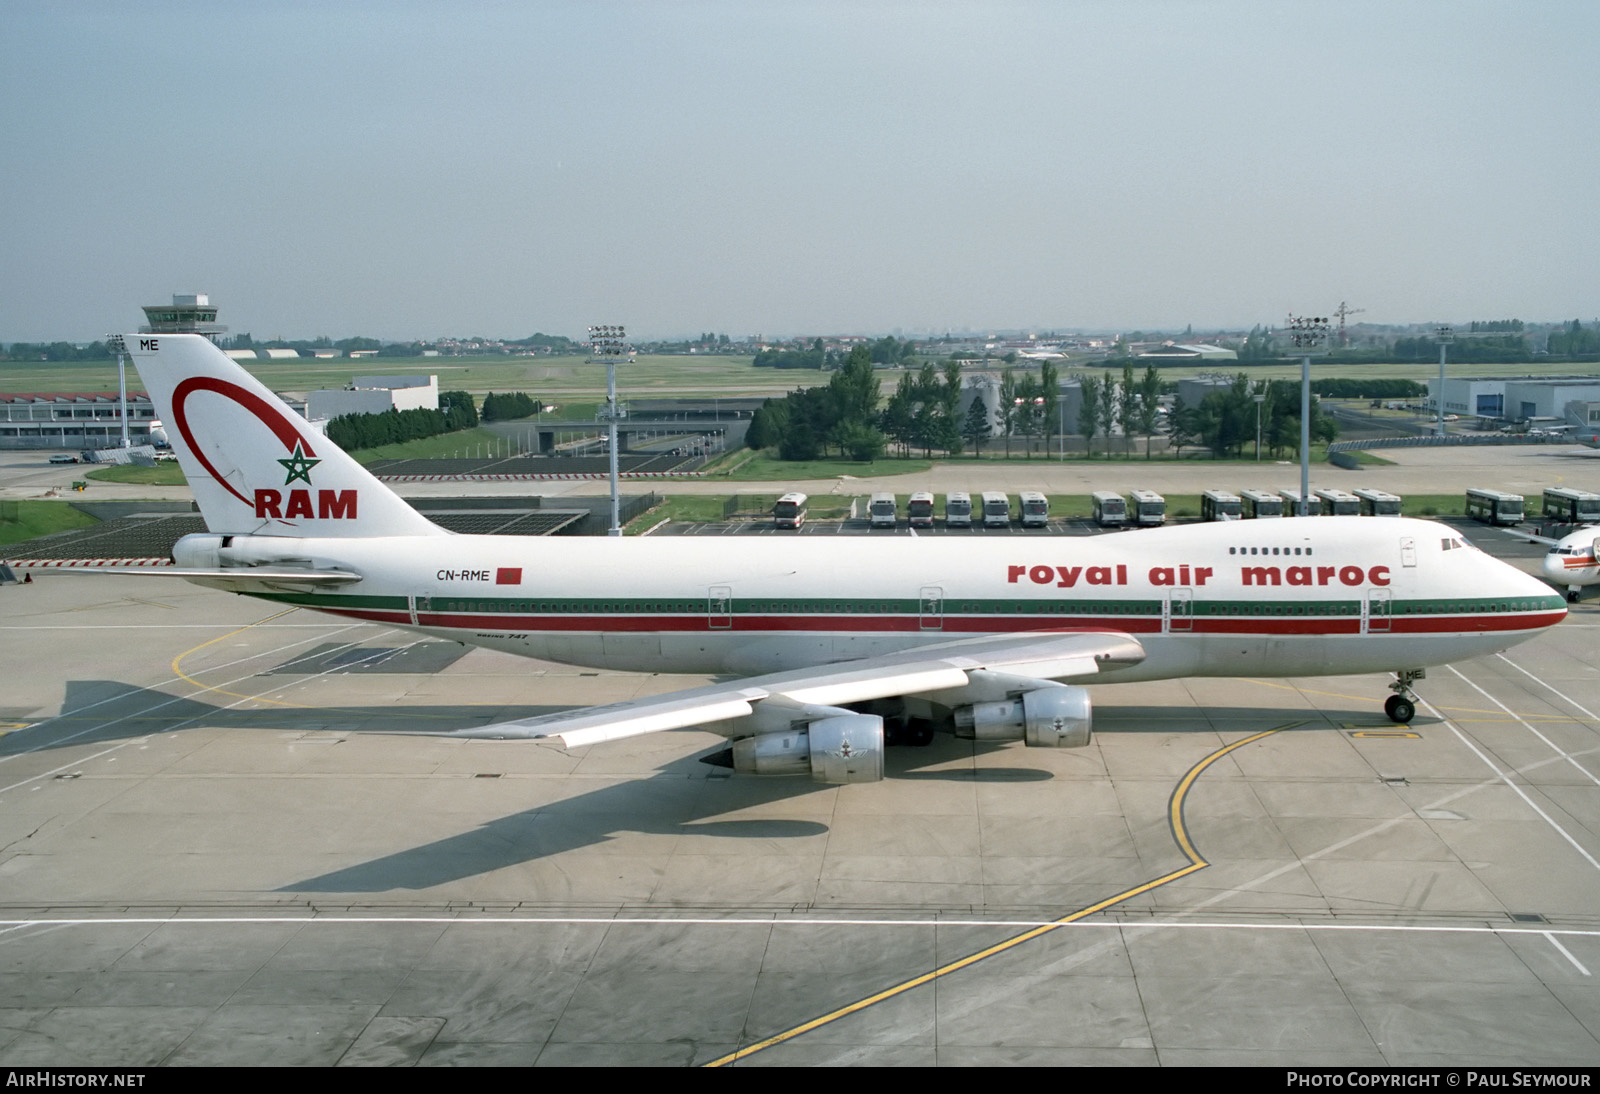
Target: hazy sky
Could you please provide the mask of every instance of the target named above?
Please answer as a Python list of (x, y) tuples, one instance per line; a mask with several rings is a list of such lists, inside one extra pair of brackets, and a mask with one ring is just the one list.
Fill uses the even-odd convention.
[(589, 323), (623, 323), (640, 339), (718, 330), (735, 336), (1034, 327), (1246, 326), (1352, 303), (1374, 322), (1594, 316), (1600, 281), (1600, 5), (1591, 0), (1519, 2), (1070, 0), (1034, 3), (703, 3), (96, 2), (5, 0), (0, 5), (0, 341), (86, 339), (137, 326), (142, 304), (167, 302), (173, 292), (209, 291), (230, 328), (264, 337), (580, 334)]

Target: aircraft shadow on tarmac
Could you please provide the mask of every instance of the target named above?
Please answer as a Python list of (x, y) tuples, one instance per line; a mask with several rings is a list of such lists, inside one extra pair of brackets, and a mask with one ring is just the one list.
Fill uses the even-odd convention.
[[(804, 839), (828, 832), (827, 824), (806, 819), (714, 819), (714, 813), (765, 805), (830, 789), (805, 777), (754, 777), (709, 773), (696, 756), (668, 762), (647, 778), (624, 777), (618, 783), (503, 817), (435, 841), (278, 888), (279, 892), (375, 892), (426, 889), (604, 842), (620, 832), (749, 839)], [(62, 716), (32, 732), (15, 732), (0, 738), (0, 755), (102, 743), (202, 727), (231, 730), (322, 731), (383, 735), (440, 734), (492, 722), (553, 713), (562, 707), (412, 705), (399, 712), (392, 706), (230, 708), (110, 681), (69, 681)], [(1051, 772), (1024, 767), (972, 768), (962, 765), (938, 767), (1006, 745), (960, 741), (940, 733), (927, 748), (890, 748), (885, 777), (896, 780), (1018, 782), (1050, 780)], [(713, 798), (705, 792), (708, 782), (733, 790)], [(483, 741), (460, 740), (461, 747), (482, 747)], [(520, 742), (513, 747), (556, 747)]]

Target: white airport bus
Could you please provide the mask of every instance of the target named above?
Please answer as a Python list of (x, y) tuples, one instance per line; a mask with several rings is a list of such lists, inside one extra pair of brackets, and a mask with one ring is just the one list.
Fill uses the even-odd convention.
[(1131, 510), (1132, 522), (1139, 527), (1150, 527), (1162, 525), (1165, 519), (1165, 500), (1163, 496), (1153, 491), (1145, 490), (1133, 490), (1131, 494), (1132, 505)]
[(891, 493), (874, 493), (871, 497), (869, 505), (870, 526), (876, 528), (883, 527), (894, 528), (897, 523), (897, 505), (895, 495)]
[(1465, 499), (1467, 516), (1494, 525), (1506, 525), (1519, 523), (1524, 518), (1524, 498), (1520, 495), (1489, 489), (1472, 488), (1466, 491)]
[(1010, 522), (1010, 508), (1008, 496), (1002, 492), (985, 491), (981, 494), (983, 522), (985, 527), (1007, 527)]
[(1242, 518), (1242, 500), (1238, 495), (1222, 490), (1207, 490), (1201, 494), (1201, 514), (1204, 521), (1209, 522), (1238, 520)]
[(807, 495), (800, 492), (789, 492), (780, 497), (774, 508), (774, 523), (777, 528), (786, 529), (798, 529), (803, 526), (806, 518)]
[[(1301, 494), (1297, 489), (1280, 489), (1278, 494), (1282, 502), (1282, 515), (1286, 517), (1294, 517), (1302, 515)], [(1305, 509), (1305, 515), (1317, 515), (1318, 511), (1314, 502), (1309, 502)]]
[(1321, 516), (1352, 516), (1361, 514), (1361, 500), (1354, 495), (1339, 489), (1326, 488), (1314, 490), (1313, 494), (1319, 503), (1318, 510)]
[(1387, 492), (1373, 489), (1359, 489), (1353, 492), (1360, 502), (1360, 511), (1363, 516), (1402, 516), (1403, 498)]
[(1037, 491), (1024, 491), (1019, 496), (1021, 524), (1025, 527), (1046, 527), (1049, 519), (1049, 505), (1046, 496)]
[(1243, 517), (1247, 519), (1278, 518), (1284, 516), (1284, 507), (1282, 498), (1275, 493), (1269, 491), (1250, 489), (1243, 489), (1241, 493)]
[(946, 494), (945, 511), (945, 522), (947, 527), (963, 527), (970, 528), (972, 523), (972, 503), (970, 495), (965, 492), (954, 492)]
[(1547, 520), (1554, 520), (1567, 524), (1586, 524), (1600, 522), (1600, 494), (1564, 487), (1552, 487), (1544, 490), (1542, 496), (1542, 517)]
[(934, 523), (934, 495), (930, 492), (921, 491), (911, 494), (908, 503), (908, 523), (913, 527), (932, 527)]
[(1121, 527), (1126, 525), (1128, 520), (1128, 512), (1125, 499), (1120, 494), (1110, 491), (1098, 491), (1091, 494), (1092, 508), (1092, 518), (1096, 524), (1102, 527)]

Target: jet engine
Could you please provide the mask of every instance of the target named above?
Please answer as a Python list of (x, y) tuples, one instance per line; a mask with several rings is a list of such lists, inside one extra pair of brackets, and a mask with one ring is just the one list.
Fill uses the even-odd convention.
[(1024, 740), (1029, 747), (1083, 747), (1090, 742), (1092, 726), (1092, 705), (1086, 689), (1072, 686), (1058, 686), (1028, 691), (1013, 699), (975, 704), (957, 709), (954, 714), (957, 737), (988, 741)]
[(800, 727), (742, 738), (732, 743), (732, 765), (737, 772), (745, 774), (774, 775), (810, 774), (815, 781), (831, 784), (879, 782), (883, 777), (884, 732), (882, 719), (876, 715), (846, 714), (817, 720)]

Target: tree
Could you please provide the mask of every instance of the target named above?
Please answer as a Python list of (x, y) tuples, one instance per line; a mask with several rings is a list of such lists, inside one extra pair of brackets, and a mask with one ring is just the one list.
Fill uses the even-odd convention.
[(974, 396), (968, 407), (964, 420), (962, 431), (966, 440), (971, 443), (976, 453), (980, 455), (982, 443), (992, 435), (992, 427), (989, 413), (984, 403), (981, 392), (974, 392)]
[(1100, 430), (1107, 440), (1107, 454), (1109, 458), (1110, 440), (1114, 427), (1117, 421), (1118, 407), (1116, 384), (1111, 372), (1107, 369), (1102, 382), (1098, 410)]
[(1169, 444), (1177, 456), (1181, 459), (1181, 447), (1194, 444), (1197, 434), (1194, 409), (1187, 406), (1181, 396), (1176, 397), (1168, 416), (1167, 433)]
[(1121, 382), (1118, 393), (1117, 414), (1119, 426), (1124, 436), (1125, 452), (1131, 452), (1131, 438), (1137, 423), (1137, 398), (1131, 361), (1124, 361)]
[(1157, 428), (1157, 419), (1159, 414), (1160, 381), (1154, 365), (1148, 365), (1144, 376), (1138, 386), (1139, 407), (1137, 418), (1137, 428), (1146, 438), (1146, 449), (1147, 461), (1151, 455), (1151, 439)]
[(1043, 420), (1047, 453), (1059, 425), (1061, 412), (1059, 370), (1054, 361), (1046, 360), (1041, 363), (1040, 372), (1040, 383), (1041, 393), (1044, 401), (1041, 407), (1041, 415)]
[(1098, 433), (1100, 420), (1099, 403), (1102, 396), (1100, 383), (1091, 375), (1085, 375), (1080, 378), (1081, 399), (1078, 420), (1078, 431), (1086, 437), (1086, 455), (1092, 458), (1092, 443), (1094, 436)]
[(1011, 448), (1010, 439), (1017, 421), (1016, 406), (1017, 382), (1013, 369), (1007, 368), (1002, 370), (999, 392), (999, 412), (1003, 431), (1006, 438), (1006, 456), (1009, 460)]

